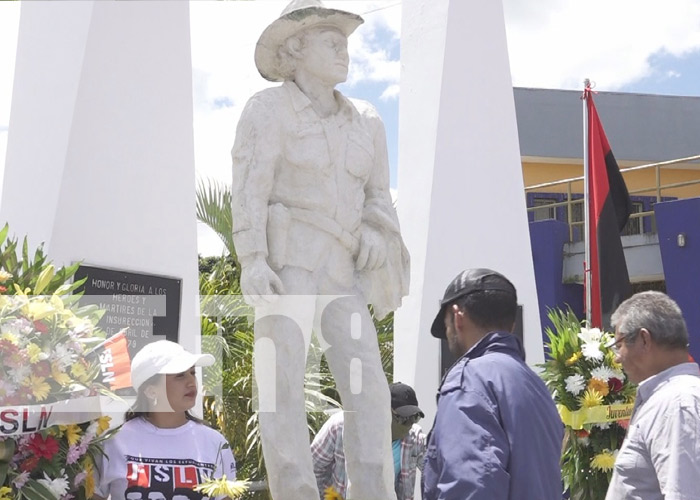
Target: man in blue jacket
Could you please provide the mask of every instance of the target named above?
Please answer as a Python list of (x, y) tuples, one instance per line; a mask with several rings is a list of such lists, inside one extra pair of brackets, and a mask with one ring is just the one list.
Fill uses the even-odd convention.
[(448, 286), (431, 329), (432, 336), (447, 340), (450, 351), (460, 357), (446, 375), (439, 390), (437, 412), (429, 439), (423, 478), (423, 500), (557, 500), (562, 498), (560, 461), (563, 433), (563, 425), (545, 383), (524, 363), (524, 352), (520, 342), (512, 333), (517, 313), (517, 293), (512, 283), (500, 273), (487, 269), (469, 269), (459, 274)]

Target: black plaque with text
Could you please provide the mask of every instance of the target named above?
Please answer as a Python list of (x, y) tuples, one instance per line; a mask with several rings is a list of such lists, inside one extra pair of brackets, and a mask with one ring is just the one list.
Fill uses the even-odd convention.
[(94, 304), (106, 312), (98, 325), (109, 336), (117, 333), (124, 328), (128, 328), (126, 335), (131, 356), (156, 336), (178, 343), (182, 280), (174, 278), (104, 268), (85, 265), (81, 265), (73, 278), (77, 281), (86, 278), (85, 282), (77, 291), (83, 293), (81, 304)]

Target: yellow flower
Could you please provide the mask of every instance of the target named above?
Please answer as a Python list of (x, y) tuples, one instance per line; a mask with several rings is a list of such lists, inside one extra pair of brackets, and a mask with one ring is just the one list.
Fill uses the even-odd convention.
[(328, 486), (324, 492), (324, 500), (343, 500), (343, 498), (332, 486)]
[(596, 390), (603, 398), (609, 394), (609, 388), (608, 383), (604, 381), (597, 378), (593, 378), (589, 381), (588, 388), (590, 390)]
[(231, 499), (239, 498), (248, 491), (249, 482), (245, 481), (228, 481), (225, 475), (219, 479), (210, 478), (198, 485), (194, 487), (194, 490), (201, 493), (205, 496), (210, 498), (217, 497), (227, 497)]
[(34, 396), (37, 401), (41, 401), (45, 400), (48, 396), (51, 389), (50, 385), (46, 382), (44, 377), (38, 377), (30, 374), (29, 381), (29, 385), (32, 392)]
[(596, 469), (606, 472), (612, 470), (615, 464), (616, 454), (611, 453), (610, 450), (606, 450), (596, 455), (591, 461), (591, 466)]
[(19, 345), (19, 340), (18, 336), (10, 332), (6, 332), (0, 335), (0, 340), (5, 340), (15, 345)]
[(622, 371), (622, 367), (621, 363), (618, 363), (614, 361), (614, 359), (610, 361), (610, 367), (614, 370), (619, 372)]
[(42, 353), (42, 349), (37, 345), (31, 342), (26, 346), (26, 352), (29, 358), (30, 363), (34, 364), (38, 362)]
[(12, 274), (3, 269), (0, 269), (0, 283), (2, 283), (12, 278), (13, 276)]
[(73, 445), (77, 444), (80, 440), (81, 434), (81, 429), (78, 425), (74, 424), (67, 425), (60, 425), (59, 427), (64, 433), (69, 445)]
[(72, 381), (69, 375), (60, 369), (60, 368), (56, 363), (52, 363), (51, 368), (51, 374), (53, 379), (60, 385), (65, 387), (69, 385)]
[(565, 361), (566, 366), (570, 366), (574, 364), (582, 357), (582, 351), (578, 351), (575, 353), (568, 359)]
[(83, 470), (87, 473), (83, 486), (85, 490), (86, 498), (91, 498), (94, 496), (95, 486), (95, 482), (93, 462), (90, 457), (86, 457), (82, 462)]
[(103, 416), (98, 418), (97, 423), (97, 436), (99, 436), (107, 430), (108, 430), (110, 426), (111, 418), (110, 416)]
[(79, 362), (75, 362), (71, 367), (71, 372), (73, 376), (82, 381), (86, 380), (87, 376), (87, 372), (84, 365)]
[(12, 495), (11, 497), (12, 490), (11, 488), (6, 486), (2, 486), (1, 488), (0, 486), (0, 500), (12, 500)]
[(603, 401), (603, 397), (597, 390), (588, 388), (584, 393), (579, 399), (579, 401), (584, 408), (589, 408), (601, 405)]
[(55, 314), (55, 310), (52, 304), (47, 301), (42, 299), (40, 300), (33, 298), (23, 307), (23, 312), (27, 318), (33, 321), (40, 320)]

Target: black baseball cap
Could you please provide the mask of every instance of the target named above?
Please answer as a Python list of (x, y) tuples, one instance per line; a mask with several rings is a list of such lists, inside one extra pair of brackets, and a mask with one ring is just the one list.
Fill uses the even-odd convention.
[(514, 286), (506, 277), (499, 273), (490, 269), (482, 268), (476, 268), (463, 271), (453, 279), (445, 291), (443, 298), (440, 302), (440, 309), (435, 318), (431, 327), (431, 332), (434, 337), (442, 339), (446, 339), (446, 331), (444, 321), (445, 312), (448, 306), (457, 299), (464, 297), (472, 293), (490, 290), (496, 290), (510, 293), (517, 298), (517, 294)]
[(425, 416), (421, 409), (419, 408), (417, 398), (414, 389), (408, 385), (398, 382), (397, 382), (390, 385), (391, 401), (391, 408), (396, 414), (402, 417), (410, 417), (420, 413), (421, 417)]

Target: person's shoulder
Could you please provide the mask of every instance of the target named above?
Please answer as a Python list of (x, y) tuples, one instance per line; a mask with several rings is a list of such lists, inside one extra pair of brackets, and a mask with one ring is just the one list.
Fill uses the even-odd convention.
[(332, 414), (324, 424), (323, 426), (329, 429), (338, 429), (342, 430), (344, 423), (344, 411), (340, 410)]
[(376, 108), (373, 104), (368, 101), (360, 99), (349, 97), (345, 97), (360, 113), (367, 114), (371, 113), (378, 114)]
[(381, 117), (378, 112), (376, 108), (373, 104), (368, 101), (363, 100), (354, 98), (346, 98), (347, 100), (362, 118), (366, 120), (373, 121), (377, 121), (381, 122)]
[(257, 92), (249, 98), (246, 104), (246, 111), (249, 113), (258, 113), (265, 110), (273, 111), (277, 107), (284, 101), (288, 99), (287, 91), (281, 86), (267, 88)]
[(141, 433), (145, 432), (146, 428), (146, 424), (145, 420), (141, 417), (137, 417), (126, 421), (118, 428), (116, 435), (122, 434)]
[(658, 396), (651, 399), (657, 401), (658, 406), (668, 409), (675, 408), (679, 409), (686, 408), (700, 409), (700, 377), (686, 374), (673, 377), (658, 391)]
[(226, 440), (222, 433), (203, 422), (195, 421), (194, 420), (189, 423), (192, 427), (193, 431), (201, 435), (202, 437), (213, 440)]

